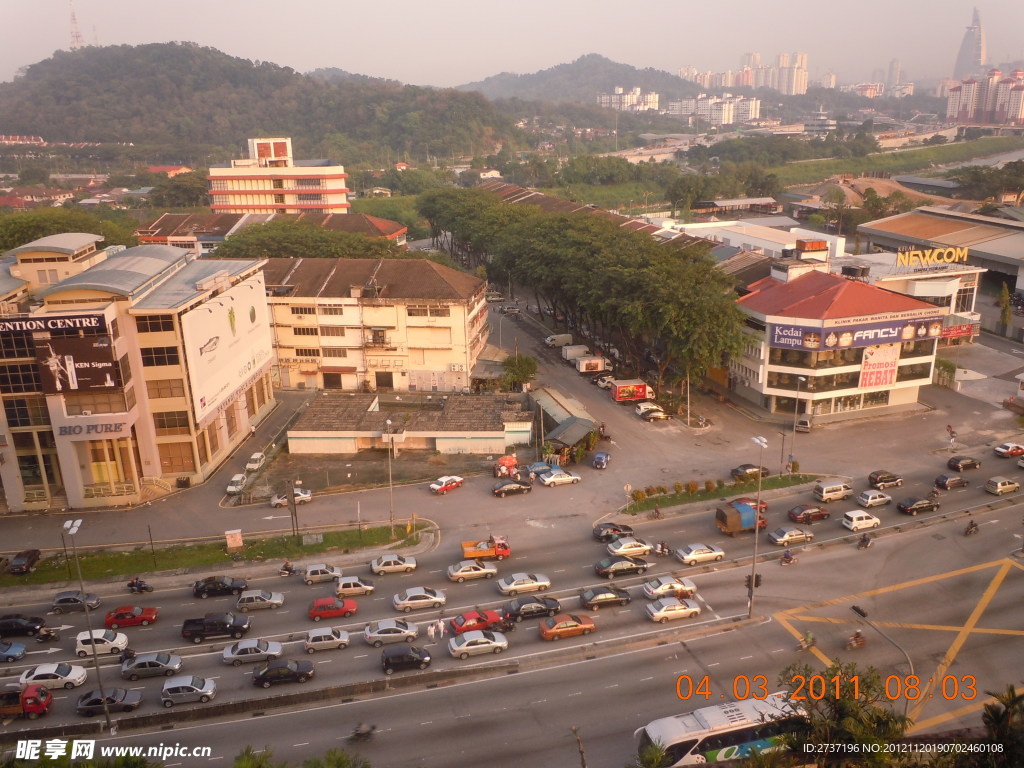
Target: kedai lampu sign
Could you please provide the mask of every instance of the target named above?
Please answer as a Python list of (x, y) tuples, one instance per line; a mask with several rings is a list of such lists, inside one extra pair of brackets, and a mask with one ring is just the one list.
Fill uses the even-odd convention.
[(931, 266), (954, 263), (966, 263), (968, 258), (968, 247), (938, 247), (933, 249), (897, 251), (897, 265), (904, 266)]

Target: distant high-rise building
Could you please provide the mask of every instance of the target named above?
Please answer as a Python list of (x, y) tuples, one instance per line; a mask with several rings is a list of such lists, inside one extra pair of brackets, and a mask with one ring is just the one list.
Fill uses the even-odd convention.
[(837, 75), (832, 72), (826, 72), (821, 79), (821, 87), (829, 89), (833, 89), (836, 88), (837, 82)]
[(791, 66), (791, 61), (790, 54), (785, 52), (777, 54), (776, 62), (776, 67), (781, 69), (786, 68)]
[(979, 11), (975, 8), (973, 12), (972, 23), (966, 30), (956, 60), (953, 73), (954, 79), (960, 80), (981, 73), (984, 69), (987, 56), (986, 45), (984, 30), (981, 24)]
[(888, 73), (885, 81), (888, 88), (892, 88), (902, 83), (902, 76), (901, 63), (899, 59), (892, 59), (888, 68)]
[(759, 52), (753, 52), (749, 53), (745, 53), (741, 58), (740, 65), (741, 69), (746, 68), (755, 69), (761, 66), (761, 57)]

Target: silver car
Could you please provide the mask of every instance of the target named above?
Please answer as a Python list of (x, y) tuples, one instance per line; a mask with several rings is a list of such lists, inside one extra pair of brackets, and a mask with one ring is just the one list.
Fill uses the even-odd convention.
[(268, 661), (279, 658), (283, 652), (283, 646), (279, 642), (260, 639), (246, 639), (235, 642), (224, 649), (222, 659), (224, 663), (239, 666), (244, 663)]
[(377, 575), (382, 575), (386, 573), (408, 573), (416, 569), (417, 565), (417, 561), (414, 557), (401, 555), (393, 553), (386, 553), (379, 556), (372, 561), (370, 565), (371, 572)]
[(607, 552), (613, 556), (643, 557), (650, 554), (653, 550), (652, 545), (640, 539), (632, 537), (621, 537), (606, 545)]
[(412, 643), (419, 634), (418, 624), (399, 619), (384, 619), (379, 621), (368, 623), (364, 629), (363, 635), (366, 642), (374, 647), (378, 648), (386, 644), (405, 642)]
[(493, 578), (497, 573), (497, 567), (491, 563), (477, 560), (464, 560), (448, 567), (447, 572), (448, 579), (458, 583), (462, 583), (467, 580), (483, 578), (488, 579)]
[(215, 698), (217, 691), (215, 680), (188, 675), (181, 675), (165, 680), (161, 693), (162, 706), (169, 708), (175, 704), (196, 702), (207, 703)]
[(315, 583), (338, 580), (343, 574), (342, 569), (332, 565), (323, 563), (317, 563), (306, 567), (304, 577), (304, 581), (308, 586)]
[(413, 587), (395, 595), (392, 602), (395, 609), (407, 613), (415, 609), (434, 608), (442, 608), (446, 602), (446, 597), (443, 591), (425, 587)]
[(645, 606), (645, 612), (651, 620), (661, 623), (680, 618), (691, 618), (699, 615), (701, 611), (699, 604), (695, 601), (687, 599), (682, 600), (671, 597), (667, 597), (655, 601)]
[(892, 501), (892, 497), (880, 490), (864, 490), (855, 497), (857, 504), (863, 507), (868, 508), (890, 504)]
[(343, 629), (327, 627), (318, 627), (308, 631), (303, 645), (307, 653), (312, 654), (319, 650), (344, 649), (349, 645), (349, 633)]
[(450, 654), (456, 658), (465, 659), (472, 655), (493, 654), (498, 654), (508, 649), (508, 641), (503, 633), (478, 630), (471, 630), (450, 639), (448, 645)]
[(161, 652), (147, 652), (138, 654), (134, 657), (125, 661), (121, 665), (121, 677), (128, 680), (135, 681), (143, 677), (164, 676), (172, 676), (180, 672), (184, 662), (180, 656)]
[(510, 576), (500, 580), (497, 585), (500, 592), (505, 595), (512, 596), (522, 593), (547, 590), (551, 584), (550, 579), (542, 574), (516, 573)]
[(690, 544), (675, 551), (675, 556), (683, 563), (690, 566), (694, 566), (700, 563), (707, 562), (721, 561), (724, 557), (724, 551), (719, 547), (715, 545), (708, 545), (701, 543)]
[(271, 593), (265, 590), (249, 590), (242, 592), (237, 601), (236, 607), (240, 612), (245, 613), (251, 610), (255, 610), (267, 608), (274, 609), (281, 607), (284, 602), (284, 597), (282, 593), (278, 592)]

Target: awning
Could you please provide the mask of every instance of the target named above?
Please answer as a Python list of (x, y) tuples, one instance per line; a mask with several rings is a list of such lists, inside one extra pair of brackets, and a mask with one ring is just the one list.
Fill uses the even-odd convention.
[(545, 440), (571, 447), (582, 441), (589, 433), (597, 430), (597, 424), (592, 420), (576, 417), (572, 417), (560, 423), (554, 430), (545, 435)]

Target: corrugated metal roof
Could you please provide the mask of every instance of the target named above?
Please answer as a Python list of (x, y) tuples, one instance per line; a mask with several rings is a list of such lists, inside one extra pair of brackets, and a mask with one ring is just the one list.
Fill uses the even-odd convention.
[(147, 309), (177, 309), (187, 305), (209, 292), (209, 289), (199, 290), (197, 284), (214, 275), (226, 271), (232, 276), (238, 276), (260, 264), (260, 260), (222, 259), (200, 259), (194, 260), (173, 274), (148, 294), (134, 304), (134, 308)]
[(189, 252), (172, 246), (148, 244), (130, 248), (115, 254), (79, 274), (64, 280), (39, 294), (43, 297), (69, 290), (91, 289), (126, 296), (131, 296), (159, 276), (187, 259)]
[(15, 259), (10, 259), (0, 262), (0, 296), (19, 290), (27, 285), (27, 281), (20, 278), (15, 277), (10, 274), (10, 267), (16, 263)]
[(80, 249), (89, 245), (104, 240), (103, 236), (87, 233), (79, 233), (75, 232), (57, 234), (43, 237), (5, 252), (4, 257), (14, 256), (21, 253), (40, 250), (46, 250), (60, 253), (71, 254)]

